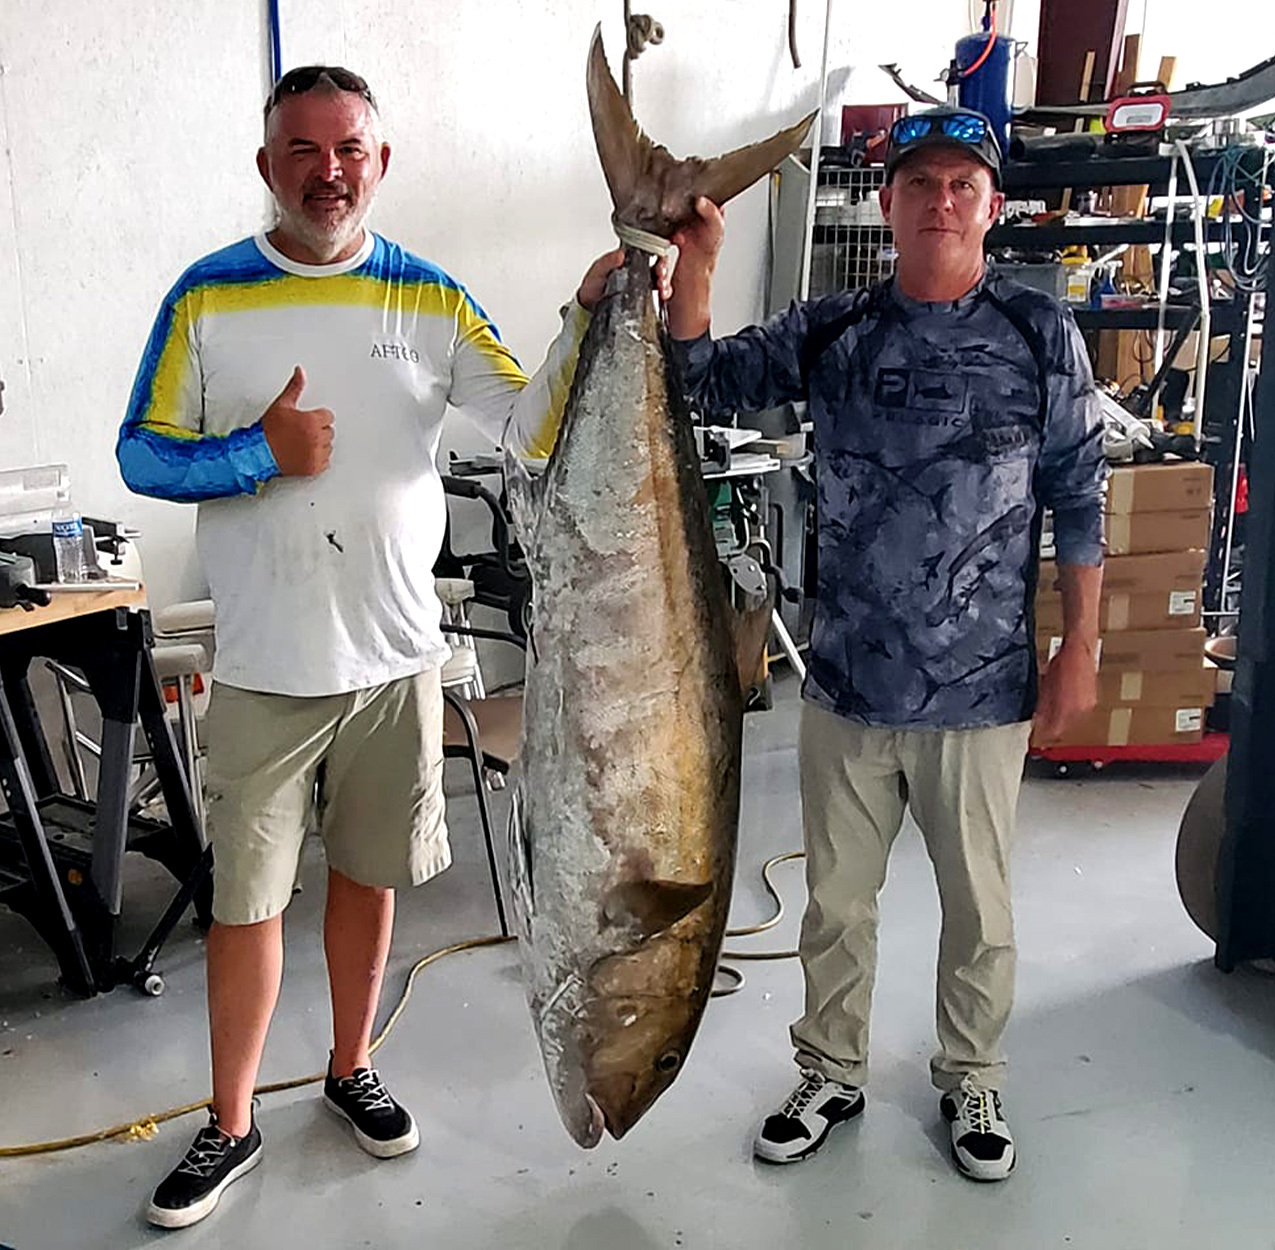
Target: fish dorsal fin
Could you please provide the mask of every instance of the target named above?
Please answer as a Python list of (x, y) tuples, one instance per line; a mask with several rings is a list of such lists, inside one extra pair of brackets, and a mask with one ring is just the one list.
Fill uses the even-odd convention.
[(644, 940), (669, 928), (701, 905), (713, 892), (712, 882), (697, 883), (655, 879), (639, 879), (614, 886), (606, 895), (603, 904), (603, 914), (608, 924), (633, 930)]
[(816, 113), (764, 140), (710, 160), (696, 157), (679, 160), (649, 138), (637, 124), (607, 65), (599, 25), (593, 33), (587, 68), (587, 90), (596, 145), (615, 209), (615, 221), (669, 237), (677, 227), (694, 218), (694, 201), (702, 194), (721, 206), (797, 150)]

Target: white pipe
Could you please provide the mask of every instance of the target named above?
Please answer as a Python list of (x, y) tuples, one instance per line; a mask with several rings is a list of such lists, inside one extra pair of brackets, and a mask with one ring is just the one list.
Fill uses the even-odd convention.
[[(1178, 174), (1178, 152), (1173, 150), (1168, 184), (1165, 226), (1161, 257), (1157, 327), (1153, 363), (1153, 376), (1158, 373), (1163, 362), (1165, 327), (1165, 307), (1167, 303), (1172, 257), (1172, 230), (1177, 196)], [(1154, 415), (1159, 392), (1152, 397), (1152, 414)]]
[(819, 105), (814, 124), (811, 145), (810, 179), (806, 209), (805, 240), (799, 296), (802, 301), (808, 299), (813, 258), (813, 241), (822, 137), (822, 125), (827, 85), (830, 32), (834, 0), (826, 0), (826, 7), (819, 94), (818, 101)]
[(1241, 376), (1231, 479), (1229, 486), (1230, 511), (1223, 556), (1221, 590), (1219, 609), (1225, 614), (1231, 576), (1231, 561), (1234, 549), (1235, 517), (1235, 502), (1238, 488), (1244, 437), (1252, 393), (1251, 386), (1253, 371), (1250, 365), (1256, 322), (1256, 297), (1249, 295), (1246, 315)]
[(1202, 199), (1192, 160), (1184, 142), (1179, 139), (1175, 144), (1184, 164), (1193, 199), (1192, 217), (1196, 256), (1197, 279), (1201, 312), (1196, 363), (1195, 391), (1194, 438), (1197, 449), (1201, 446), (1207, 378), (1211, 340), (1211, 306), (1208, 277), (1208, 257), (1206, 252), (1203, 217), (1206, 207)]

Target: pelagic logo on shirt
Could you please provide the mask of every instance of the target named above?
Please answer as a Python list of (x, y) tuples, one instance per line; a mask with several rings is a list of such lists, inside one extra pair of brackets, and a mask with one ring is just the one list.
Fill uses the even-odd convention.
[(967, 379), (958, 373), (942, 373), (922, 369), (883, 367), (877, 370), (874, 389), (874, 413), (877, 418), (903, 424), (944, 428), (959, 427), (965, 425), (969, 389)]
[(900, 367), (881, 367), (876, 370), (873, 392), (874, 415), (878, 419), (911, 426), (927, 426), (934, 429), (959, 430), (969, 427), (983, 455), (996, 456), (1017, 452), (1029, 446), (1032, 439), (1025, 415), (1015, 404), (1000, 401), (1003, 397), (996, 392), (988, 393), (986, 388), (958, 371)]
[(874, 401), (881, 407), (901, 409), (907, 408), (959, 414), (965, 410), (968, 389), (966, 379), (958, 373), (941, 373), (919, 369), (895, 368), (880, 368), (877, 373)]
[(371, 345), (370, 357), (380, 359), (395, 359), (414, 363), (418, 363), (420, 359), (419, 351), (406, 343), (387, 342), (375, 343)]

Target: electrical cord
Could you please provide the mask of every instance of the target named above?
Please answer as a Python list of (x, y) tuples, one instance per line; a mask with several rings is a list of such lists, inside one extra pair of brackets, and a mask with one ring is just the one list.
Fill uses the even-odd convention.
[(1237, 290), (1249, 296), (1261, 291), (1262, 271), (1269, 254), (1269, 238), (1263, 242), (1263, 205), (1265, 160), (1262, 173), (1256, 174), (1245, 168), (1244, 159), (1253, 149), (1236, 145), (1222, 149), (1209, 179), (1207, 198), (1222, 197), (1221, 217), (1223, 254)]
[[(12, 1159), (60, 1152), (113, 1140), (142, 1141), (154, 1138), (160, 1125), (210, 1107), (210, 1097), (85, 1134), (53, 1140), (14, 1146), (0, 1146), (0, 1159)], [(388, 1037), (398, 1022), (411, 997), (417, 976), (427, 967), (449, 956), (467, 951), (506, 944), (517, 939), (510, 937), (491, 936), (466, 940), (434, 951), (422, 957), (410, 969), (402, 992), (388, 1018), (369, 1048), (373, 1055)], [(762, 868), (762, 881), (776, 907), (773, 915), (756, 925), (727, 931), (726, 938), (751, 936), (770, 930), (779, 924), (785, 915), (784, 903), (770, 875), (775, 865), (804, 857), (804, 852), (797, 851), (779, 855), (767, 861)], [(256, 1087), (253, 1092), (257, 1096), (288, 1091), (323, 1081), (327, 1073), (318, 1072)], [(722, 951), (722, 958), (736, 960), (780, 960), (798, 957), (796, 950), (760, 952)], [(726, 997), (741, 990), (745, 983), (742, 973), (724, 963), (719, 970), (732, 984), (712, 992), (714, 998)]]
[[(211, 1097), (83, 1135), (25, 1145), (0, 1147), (0, 1159), (9, 1159), (58, 1152), (116, 1139), (135, 1141), (152, 1139), (156, 1134), (159, 1125), (205, 1108), (211, 1105)], [(494, 936), (468, 940), (431, 952), (416, 962), (410, 970), (402, 993), (387, 1021), (370, 1046), (370, 1053), (376, 1052), (396, 1025), (411, 996), (417, 975), (428, 966), (450, 955), (470, 950), (507, 943), (516, 939)], [(313, 1074), (258, 1086), (253, 1091), (255, 1096), (287, 1091), (323, 1081), (327, 1073), (319, 1072)]]

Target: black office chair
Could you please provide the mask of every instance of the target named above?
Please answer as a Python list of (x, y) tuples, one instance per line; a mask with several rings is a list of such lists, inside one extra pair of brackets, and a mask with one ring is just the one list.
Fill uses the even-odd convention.
[(472, 553), (457, 553), (451, 546), (451, 528), (449, 516), (441, 551), (434, 567), (435, 577), (469, 580), (473, 585), (474, 593), (470, 602), (484, 605), (505, 613), (511, 630), (521, 639), (525, 639), (532, 591), (531, 578), (521, 551), (512, 537), (506, 512), (495, 494), (472, 479), (442, 475), (444, 490), (449, 496), (479, 501), (486, 506), (491, 516), (490, 537), (492, 550)]
[[(501, 886), (490, 810), (487, 798), (487, 770), (506, 777), (519, 757), (521, 745), (523, 700), (521, 692), (481, 697), (466, 697), (461, 688), (443, 686), (444, 708), (443, 740), (444, 758), (461, 758), (469, 760), (487, 854), (495, 903), (502, 936), (510, 936)], [(513, 634), (456, 624), (450, 627), (451, 631), (473, 638), (510, 643), (525, 651), (525, 640)]]

